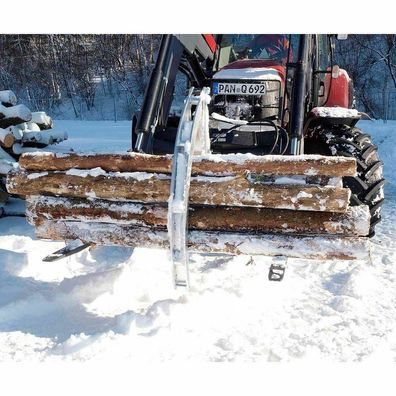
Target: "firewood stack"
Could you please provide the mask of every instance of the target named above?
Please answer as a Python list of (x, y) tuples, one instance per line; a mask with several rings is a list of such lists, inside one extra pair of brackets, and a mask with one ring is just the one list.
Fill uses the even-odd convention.
[(24, 104), (17, 104), (17, 99), (15, 94), (9, 90), (4, 91), (0, 91), (0, 147), (9, 154), (16, 158), (24, 152), (33, 151), (28, 148), (42, 148), (52, 144), (58, 143), (68, 138), (67, 134), (51, 131), (53, 124), (52, 119), (44, 112), (31, 112)]
[(37, 148), (42, 148), (62, 141), (67, 139), (67, 134), (63, 132), (56, 132), (52, 131), (53, 123), (52, 119), (44, 112), (31, 112), (24, 104), (17, 104), (17, 96), (10, 90), (0, 91), (0, 205), (6, 201), (8, 196), (4, 186), (5, 178), (8, 172), (16, 167), (16, 161), (23, 152), (36, 151)]

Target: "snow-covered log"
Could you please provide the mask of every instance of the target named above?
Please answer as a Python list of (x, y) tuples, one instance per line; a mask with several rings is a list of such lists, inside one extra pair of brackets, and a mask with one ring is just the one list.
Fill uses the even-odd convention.
[[(67, 139), (68, 137), (66, 132), (58, 132), (50, 130), (41, 131), (41, 130), (36, 131), (26, 130), (28, 131), (23, 131), (22, 142), (26, 144), (27, 143), (38, 143), (42, 145), (49, 145), (53, 144), (58, 143)], [(33, 152), (37, 153), (37, 150), (33, 150)], [(32, 151), (27, 151), (30, 152)]]
[(40, 130), (36, 131), (30, 131), (32, 130), (27, 131), (27, 130), (22, 132), (22, 139), (21, 137), (22, 142), (39, 142), (41, 141), (41, 137)]
[(10, 154), (17, 156), (27, 152), (36, 152), (37, 150), (31, 150), (32, 147), (41, 148), (50, 145), (58, 143), (67, 139), (67, 134), (64, 132), (55, 132), (51, 130), (53, 123), (52, 119), (44, 112), (37, 112), (31, 113), (29, 109), (23, 104), (16, 105), (17, 99), (13, 92), (9, 91), (0, 91), (0, 147), (7, 149)]
[(7, 153), (6, 151), (1, 148), (0, 149), (0, 159), (2, 159), (12, 163), (14, 163), (16, 162), (14, 158)]
[[(370, 215), (368, 207), (364, 205), (349, 208), (345, 214), (337, 213), (297, 211), (256, 208), (200, 207), (189, 208), (188, 225), (190, 230), (223, 231), (251, 231), (306, 235), (330, 234), (352, 236), (365, 236), (369, 234)], [(89, 222), (113, 223), (121, 225), (130, 225), (152, 227), (158, 229), (167, 229), (167, 205), (152, 205), (127, 202), (117, 202), (94, 199), (73, 199), (61, 197), (29, 196), (27, 200), (27, 213), (28, 221), (33, 225), (38, 226), (46, 220), (59, 220)]]
[[(10, 126), (9, 128), (12, 133), (14, 136), (16, 140), (21, 140), (23, 136), (23, 132), (22, 128), (19, 127), (21, 126)], [(21, 124), (24, 125), (26, 124)]]
[[(170, 179), (169, 175), (138, 172), (126, 173), (108, 173), (99, 168), (88, 171), (73, 169), (66, 172), (50, 172), (32, 173), (21, 171), (10, 174), (7, 181), (8, 190), (13, 193), (23, 195), (49, 195), (82, 198), (94, 197), (103, 199), (118, 200), (127, 200), (146, 203), (165, 203), (169, 200), (170, 188)], [(189, 202), (193, 205), (238, 206), (264, 207), (268, 208), (332, 212), (346, 212), (349, 203), (350, 190), (345, 188), (331, 186), (263, 184), (250, 182), (246, 177), (238, 176), (212, 177), (204, 176), (192, 177), (190, 188), (190, 197)]]
[(13, 106), (15, 106), (17, 102), (17, 98), (13, 91), (9, 90), (2, 90), (4, 91), (0, 91), (0, 103), (4, 105)]
[(15, 170), (18, 166), (14, 158), (13, 158), (5, 151), (0, 147), (0, 175), (7, 175), (11, 170)]
[(34, 122), (31, 121), (27, 123), (27, 127), (26, 129), (31, 132), (39, 132), (41, 130), (38, 124)]
[(30, 121), (32, 117), (30, 110), (26, 106), (22, 104), (10, 107), (6, 107), (0, 104), (0, 128), (6, 128), (12, 125), (16, 125), (21, 123)]
[(10, 172), (16, 168), (14, 167), (12, 162), (0, 158), (0, 175), (3, 176), (7, 175)]
[(49, 116), (44, 112), (33, 112), (31, 121), (35, 123), (39, 126), (40, 130), (44, 130), (51, 129), (53, 126), (53, 121), (51, 117)]
[[(257, 156), (250, 154), (223, 154), (193, 159), (192, 175), (224, 175), (245, 174), (247, 170), (253, 174), (284, 175), (303, 175), (312, 176), (317, 175), (335, 177), (356, 175), (356, 162), (354, 158), (323, 156), (319, 155), (289, 156), (272, 155)], [(99, 167), (110, 172), (132, 172), (139, 171), (171, 174), (172, 164), (172, 155), (151, 155), (135, 153), (111, 154), (88, 154), (80, 153), (60, 154), (43, 152), (31, 155), (22, 156), (20, 160), (21, 167), (33, 171), (67, 170), (72, 168), (85, 169), (91, 169)]]
[[(337, 259), (341, 260), (368, 259), (368, 245), (367, 238), (352, 237), (296, 236), (239, 233), (233, 232), (224, 233), (220, 232), (192, 231), (188, 233), (188, 246), (191, 251), (202, 252), (236, 254), (276, 256), (283, 255), (290, 257), (309, 259)], [(85, 242), (107, 245), (118, 245), (135, 247), (160, 248), (169, 249), (167, 230), (154, 230), (144, 227), (138, 227), (105, 223), (87, 223), (72, 221), (54, 221), (48, 220), (41, 223), (36, 229), (36, 234), (39, 238), (55, 240), (72, 240), (79, 239)]]
[(45, 130), (40, 132), (40, 136), (41, 138), (40, 142), (43, 143), (50, 145), (52, 144), (59, 143), (63, 141), (68, 139), (68, 135), (67, 132), (49, 130)]
[(12, 152), (17, 155), (20, 155), (24, 153), (35, 152), (38, 150), (35, 148), (29, 147), (25, 147), (21, 145), (21, 144), (17, 142), (12, 146)]
[(7, 148), (8, 148), (12, 147), (15, 141), (15, 137), (10, 128), (4, 129), (0, 128), (0, 146)]

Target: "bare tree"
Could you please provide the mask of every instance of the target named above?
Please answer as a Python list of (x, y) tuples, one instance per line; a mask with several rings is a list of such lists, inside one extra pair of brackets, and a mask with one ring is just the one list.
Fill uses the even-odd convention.
[(396, 53), (396, 35), (350, 35), (348, 40), (337, 42), (336, 47), (336, 61), (343, 67), (347, 69), (354, 83), (355, 89), (355, 94), (357, 101), (363, 105), (366, 111), (376, 118), (383, 117), (385, 100), (383, 99), (389, 90), (396, 87), (396, 69), (395, 65)]

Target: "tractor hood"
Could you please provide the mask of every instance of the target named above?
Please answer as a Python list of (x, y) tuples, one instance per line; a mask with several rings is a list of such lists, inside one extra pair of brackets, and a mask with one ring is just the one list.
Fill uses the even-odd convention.
[(285, 67), (277, 62), (266, 60), (238, 60), (227, 65), (213, 75), (213, 80), (273, 80), (284, 81), (285, 77)]

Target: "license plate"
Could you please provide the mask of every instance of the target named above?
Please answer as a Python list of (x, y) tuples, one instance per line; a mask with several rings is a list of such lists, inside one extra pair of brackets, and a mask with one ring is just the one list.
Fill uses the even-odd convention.
[(224, 83), (214, 82), (212, 85), (212, 94), (217, 95), (265, 95), (265, 84), (255, 83), (250, 83), (246, 84), (242, 83)]

